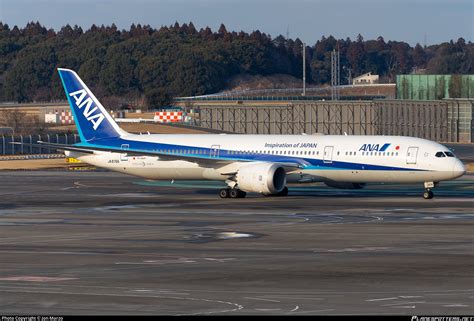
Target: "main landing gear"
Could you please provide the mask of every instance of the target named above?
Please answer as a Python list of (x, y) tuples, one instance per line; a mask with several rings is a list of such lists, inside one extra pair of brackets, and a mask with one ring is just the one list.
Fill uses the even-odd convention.
[[(222, 198), (245, 198), (247, 193), (237, 188), (232, 188), (228, 187), (230, 188), (225, 188), (220, 190), (218, 195)], [(279, 193), (275, 194), (267, 195), (268, 196), (272, 196), (276, 197), (287, 196), (288, 194), (288, 188), (285, 186)]]
[(246, 196), (246, 192), (240, 190), (235, 188), (224, 188), (219, 191), (219, 196), (222, 198), (243, 198)]
[(423, 198), (426, 199), (431, 199), (434, 197), (434, 193), (433, 193), (432, 189), (438, 185), (438, 183), (436, 182), (425, 182), (424, 184), (425, 190), (423, 194)]

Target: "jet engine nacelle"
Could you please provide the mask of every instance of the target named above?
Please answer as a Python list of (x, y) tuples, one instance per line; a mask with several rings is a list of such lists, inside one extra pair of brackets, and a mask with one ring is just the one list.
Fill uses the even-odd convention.
[(242, 166), (238, 171), (236, 178), (239, 189), (246, 192), (255, 192), (267, 195), (276, 194), (282, 191), (286, 185), (286, 173), (283, 167), (276, 164), (266, 163), (255, 163)]
[(366, 183), (358, 183), (344, 182), (326, 181), (325, 184), (330, 187), (342, 189), (361, 189), (365, 187)]

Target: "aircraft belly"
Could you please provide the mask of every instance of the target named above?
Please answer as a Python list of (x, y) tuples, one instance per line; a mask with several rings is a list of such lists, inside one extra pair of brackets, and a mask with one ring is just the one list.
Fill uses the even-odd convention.
[(115, 155), (108, 157), (93, 155), (87, 155), (79, 158), (82, 161), (92, 165), (123, 173), (148, 179), (164, 180), (173, 179), (199, 180), (206, 179), (222, 180), (224, 178), (212, 168), (207, 168), (199, 167), (197, 164), (185, 161), (160, 161), (155, 158), (147, 157), (138, 157), (134, 159), (129, 157), (127, 160), (120, 159)]
[(353, 170), (308, 170), (303, 173), (309, 174), (315, 177), (315, 181), (324, 180), (330, 180), (342, 182), (363, 183), (381, 182), (406, 183), (414, 183), (430, 181), (440, 181), (452, 179), (452, 172), (446, 171), (381, 171), (365, 170), (361, 171)]
[(177, 179), (194, 180), (205, 179), (203, 173), (205, 169), (203, 168), (182, 168), (178, 169), (174, 167), (157, 167), (141, 168), (129, 167), (123, 170), (120, 170), (121, 172), (135, 176), (142, 177), (147, 179), (166, 180)]
[[(108, 153), (110, 154), (92, 155), (76, 154), (72, 157), (76, 156), (80, 160), (95, 166), (104, 168), (148, 179), (164, 180), (173, 179), (196, 180), (226, 180), (226, 176), (221, 175), (219, 171), (213, 168), (208, 168), (200, 167), (198, 164), (186, 161), (161, 161), (154, 157), (130, 157), (126, 160), (122, 159), (119, 154)], [(348, 170), (326, 169), (310, 169), (306, 170), (299, 170), (287, 173), (287, 179), (288, 183), (306, 183), (319, 182), (327, 180), (342, 182), (362, 183), (381, 182), (408, 183), (413, 183), (433, 181), (435, 182), (452, 179), (453, 175), (451, 171), (413, 171), (395, 170), (391, 171), (369, 170)]]

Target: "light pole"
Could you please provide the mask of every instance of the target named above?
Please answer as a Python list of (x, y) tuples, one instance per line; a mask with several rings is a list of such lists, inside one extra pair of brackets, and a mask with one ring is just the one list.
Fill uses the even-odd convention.
[(305, 48), (306, 46), (304, 42), (302, 47), (303, 65), (303, 91), (302, 96), (305, 96), (306, 90), (306, 65), (305, 52)]
[(347, 71), (348, 74), (347, 78), (348, 82), (348, 85), (351, 85), (352, 83), (352, 69), (349, 67), (344, 66), (343, 69)]

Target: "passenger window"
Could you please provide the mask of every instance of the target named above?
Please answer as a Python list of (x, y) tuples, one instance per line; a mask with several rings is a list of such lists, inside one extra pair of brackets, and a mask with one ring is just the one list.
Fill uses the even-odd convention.
[(435, 157), (441, 158), (439, 157), (445, 157), (444, 153), (442, 152), (437, 152), (435, 155)]

